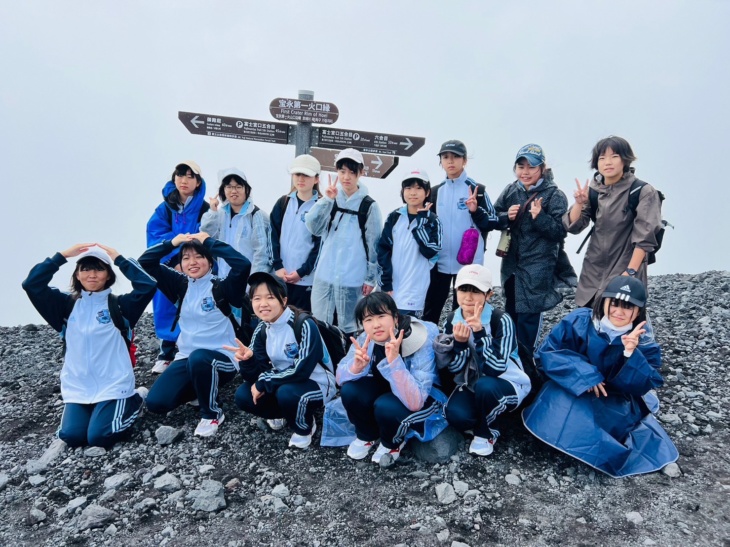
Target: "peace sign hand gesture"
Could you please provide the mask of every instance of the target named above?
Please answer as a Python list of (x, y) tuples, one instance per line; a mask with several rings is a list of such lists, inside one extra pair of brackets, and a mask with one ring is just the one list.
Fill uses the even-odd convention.
[(478, 304), (474, 307), (474, 313), (472, 316), (465, 318), (468, 325), (472, 332), (478, 332), (482, 330), (483, 326), (481, 322), (481, 315), (484, 308), (484, 303)]
[(428, 213), (428, 212), (431, 208), (433, 204), (432, 202), (427, 202), (423, 205), (424, 206), (417, 209), (417, 213), (421, 213), (423, 212)]
[(477, 188), (475, 187), (472, 189), (470, 186), (468, 189), (469, 193), (469, 197), (465, 203), (470, 213), (474, 213), (478, 208), (477, 195)]
[(338, 180), (338, 176), (335, 176), (334, 179), (328, 173), (328, 185), (325, 191), (325, 195), (333, 200), (336, 199), (338, 193), (337, 186)]
[(579, 180), (576, 177), (575, 181), (578, 189), (574, 193), (574, 199), (577, 204), (582, 205), (588, 202), (589, 198), (589, 189), (588, 191), (589, 184), (589, 180), (586, 180), (586, 184), (582, 187)]
[(353, 363), (350, 367), (350, 371), (354, 374), (359, 374), (367, 367), (370, 362), (370, 356), (368, 353), (368, 349), (370, 341), (369, 335), (368, 335), (361, 346), (355, 338), (351, 337), (352, 343), (355, 349)]
[(530, 204), (530, 211), (533, 221), (538, 216), (542, 209), (542, 203), (543, 199), (542, 197), (533, 200)]
[(404, 335), (404, 331), (401, 329), (397, 338), (395, 335), (395, 331), (392, 327), (390, 330), (390, 339), (385, 345), (385, 352), (387, 360), (389, 364), (393, 363), (399, 356), (399, 352), (403, 339)]
[(634, 330), (627, 334), (621, 337), (622, 343), (624, 344), (625, 352), (627, 352), (631, 355), (638, 345), (639, 341), (641, 335), (646, 333), (646, 329), (643, 328), (646, 324), (646, 321), (642, 321)]
[(237, 361), (244, 361), (248, 360), (253, 357), (253, 352), (250, 348), (243, 344), (240, 340), (236, 338), (235, 341), (238, 347), (227, 346), (223, 345), (223, 349), (234, 352)]

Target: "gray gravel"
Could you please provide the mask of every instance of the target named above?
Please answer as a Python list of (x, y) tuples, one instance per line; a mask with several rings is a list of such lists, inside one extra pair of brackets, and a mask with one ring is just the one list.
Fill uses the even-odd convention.
[[(697, 275), (669, 275), (650, 278), (650, 314), (664, 352), (665, 385), (658, 393), (662, 406), (660, 419), (680, 450), (680, 461), (662, 472), (617, 481), (543, 445), (525, 432), (517, 415), (512, 416), (491, 457), (481, 459), (465, 453), (463, 438), (455, 436), (429, 453), (407, 446), (401, 458), (388, 468), (349, 460), (342, 449), (313, 447), (305, 452), (287, 448), (289, 432), (272, 432), (235, 408), (231, 400), (238, 381), (221, 390), (226, 421), (215, 438), (203, 439), (193, 437), (198, 412), (187, 405), (164, 417), (145, 414), (125, 441), (110, 450), (66, 448), (52, 441), (62, 410), (58, 382), (61, 354), (57, 335), (47, 326), (0, 328), (0, 507), (0, 545), (170, 545), (179, 546), (338, 545), (470, 546), (485, 545), (730, 545), (730, 435), (727, 428), (730, 409), (730, 272), (709, 272)], [(156, 356), (150, 316), (145, 316), (138, 327), (141, 360), (136, 371), (139, 385), (150, 386), (156, 378), (148, 372)], [(574, 306), (569, 295), (546, 319), (546, 329)], [(449, 459), (440, 454), (449, 446), (460, 447)]]

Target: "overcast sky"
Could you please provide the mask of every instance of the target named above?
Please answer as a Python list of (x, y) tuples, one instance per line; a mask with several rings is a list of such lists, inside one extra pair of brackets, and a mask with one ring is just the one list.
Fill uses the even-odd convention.
[[(31, 266), (78, 241), (101, 241), (134, 258), (145, 249), (145, 226), (176, 163), (189, 158), (199, 163), (213, 195), (219, 169), (235, 166), (245, 171), (253, 187), (252, 200), (267, 211), (288, 187), (287, 165), (295, 155), (293, 146), (191, 135), (177, 119), (178, 110), (273, 121), (267, 107), (275, 97), (296, 97), (299, 89), (314, 90), (316, 99), (335, 103), (341, 113), (335, 127), (421, 136), (427, 144), (385, 180), (363, 179), (385, 214), (399, 205), (399, 180), (412, 167), (426, 168), (435, 184), (443, 178), (436, 156), (440, 142), (457, 137), (466, 143), (469, 154), (467, 173), (486, 186), (493, 201), (511, 180), (515, 151), (531, 141), (543, 145), (558, 184), (571, 200), (576, 178), (588, 179), (590, 150), (597, 140), (612, 133), (628, 139), (638, 157), (637, 174), (667, 194), (663, 212), (677, 229), (669, 232), (652, 274), (730, 269), (727, 240), (730, 215), (724, 211), (730, 106), (727, 100), (730, 2), (722, 1), (456, 1), (279, 2), (105, 1), (0, 1), (0, 144), (4, 197), (0, 205), (6, 228), (5, 267), (0, 269), (3, 298), (0, 326), (40, 321), (20, 286)], [(488, 243), (486, 262), (498, 281), (497, 234)], [(574, 254), (583, 236), (569, 236), (567, 248), (577, 270), (583, 258)], [(65, 288), (72, 269), (68, 265), (55, 280)]]

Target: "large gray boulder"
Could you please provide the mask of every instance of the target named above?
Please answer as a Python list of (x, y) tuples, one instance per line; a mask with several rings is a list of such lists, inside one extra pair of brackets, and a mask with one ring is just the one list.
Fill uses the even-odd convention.
[(463, 449), (465, 442), (463, 435), (450, 426), (430, 442), (422, 442), (415, 440), (411, 441), (410, 445), (415, 457), (428, 463), (444, 463), (448, 462), (451, 456), (455, 455), (458, 451)]

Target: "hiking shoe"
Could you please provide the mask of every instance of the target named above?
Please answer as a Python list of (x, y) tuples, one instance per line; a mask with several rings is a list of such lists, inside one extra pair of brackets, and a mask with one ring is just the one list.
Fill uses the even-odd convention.
[(275, 431), (278, 431), (284, 428), (286, 424), (286, 419), (282, 418), (278, 419), (267, 419), (266, 422), (268, 424), (269, 428)]
[(194, 435), (203, 437), (207, 437), (215, 435), (219, 427), (219, 425), (223, 423), (226, 417), (221, 413), (220, 418), (214, 419), (208, 419), (202, 418), (195, 430)]
[(347, 456), (355, 460), (361, 460), (368, 456), (370, 450), (374, 445), (376, 441), (363, 441), (357, 438), (351, 442), (348, 448), (347, 452)]
[(170, 360), (164, 360), (158, 359), (155, 364), (151, 370), (151, 373), (156, 374), (161, 374), (167, 369), (171, 362)]
[(310, 434), (306, 435), (302, 435), (295, 433), (292, 436), (289, 442), (289, 447), (295, 447), (300, 449), (304, 449), (308, 448), (311, 444), (312, 438), (317, 428), (315, 421)]
[(488, 439), (481, 437), (475, 436), (472, 441), (469, 448), (469, 453), (471, 453), (480, 456), (486, 456), (491, 455), (493, 451), (494, 439)]
[(371, 461), (379, 464), (383, 455), (388, 454), (391, 456), (393, 463), (400, 457), (400, 452), (405, 444), (404, 440), (398, 447), (392, 449), (384, 446), (381, 441), (372, 457)]
[(186, 404), (190, 406), (195, 408), (199, 408), (200, 404), (198, 399), (197, 398), (187, 402)]

